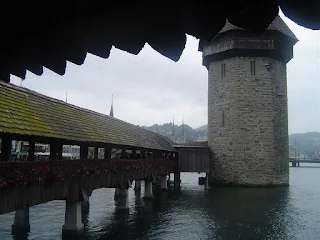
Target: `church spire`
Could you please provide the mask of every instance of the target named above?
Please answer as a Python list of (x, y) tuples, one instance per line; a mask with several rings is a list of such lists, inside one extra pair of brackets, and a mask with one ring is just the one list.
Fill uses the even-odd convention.
[(174, 115), (173, 117), (172, 130), (172, 134), (171, 134), (174, 138), (175, 134), (175, 128), (174, 119)]
[(111, 107), (110, 111), (109, 116), (114, 117), (113, 110), (113, 93), (112, 95), (112, 100)]

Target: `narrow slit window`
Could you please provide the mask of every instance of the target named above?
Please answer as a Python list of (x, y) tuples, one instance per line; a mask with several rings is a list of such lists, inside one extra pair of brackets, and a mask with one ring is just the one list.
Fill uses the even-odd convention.
[(221, 77), (224, 78), (226, 74), (226, 73), (225, 70), (226, 72), (225, 65), (226, 64), (222, 64), (221, 67)]
[(222, 127), (225, 127), (225, 113), (223, 110), (222, 115)]
[(256, 66), (255, 61), (251, 61), (251, 76), (255, 76), (256, 74)]

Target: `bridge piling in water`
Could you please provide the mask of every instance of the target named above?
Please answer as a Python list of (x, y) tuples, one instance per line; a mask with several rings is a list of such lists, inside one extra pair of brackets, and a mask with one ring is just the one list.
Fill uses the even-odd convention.
[(210, 188), (209, 184), (209, 180), (210, 178), (209, 173), (206, 173), (205, 182), (205, 189), (209, 189)]
[(29, 213), (29, 208), (27, 207), (28, 208), (16, 210), (14, 219), (14, 223), (13, 223), (11, 232), (13, 235), (26, 234), (31, 231), (30, 230)]
[(134, 190), (140, 192), (141, 190), (141, 181), (139, 180), (135, 180), (135, 185)]
[(167, 178), (167, 176), (161, 176), (161, 180), (160, 187), (161, 191), (168, 191)]
[(180, 178), (180, 172), (174, 172), (174, 188), (180, 188), (181, 181)]
[(153, 199), (153, 192), (152, 185), (152, 181), (148, 180), (145, 180), (145, 190), (144, 197), (143, 197), (145, 200), (149, 199)]
[(68, 236), (73, 236), (81, 234), (84, 229), (84, 225), (82, 221), (82, 206), (81, 201), (77, 200), (76, 201), (72, 201), (66, 200), (65, 219), (65, 223), (62, 227), (62, 235), (63, 237)]
[(117, 198), (115, 202), (116, 206), (116, 211), (121, 212), (128, 212), (129, 210), (129, 204), (128, 189), (122, 188), (120, 189), (119, 187), (119, 190)]

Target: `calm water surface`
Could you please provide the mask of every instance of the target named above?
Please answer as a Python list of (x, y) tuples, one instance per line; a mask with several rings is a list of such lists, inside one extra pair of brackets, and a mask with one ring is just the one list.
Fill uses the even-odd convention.
[[(260, 240), (267, 239), (273, 240), (278, 239), (298, 239), (315, 240), (320, 239), (320, 168), (314, 167), (302, 167), (298, 168), (290, 168), (290, 188), (215, 188), (205, 191), (202, 186), (198, 186), (198, 174), (182, 174), (182, 187), (180, 193), (171, 192), (163, 193), (156, 191), (154, 201), (144, 202), (141, 198), (143, 194), (143, 188), (140, 196), (135, 194), (133, 190), (129, 190), (130, 206), (130, 214), (123, 214), (115, 213), (114, 199), (114, 189), (99, 189), (94, 191), (90, 199), (90, 206), (84, 209), (85, 239), (137, 239), (141, 240), (148, 239), (156, 240), (165, 239), (187, 240), (202, 239), (243, 239), (247, 240), (254, 239)], [(30, 208), (30, 218), (31, 232), (28, 237), (20, 238), (11, 236), (10, 232), (13, 221), (14, 213), (0, 215), (0, 239), (61, 239), (61, 227), (64, 222), (64, 211), (65, 205), (64, 201), (54, 201)]]

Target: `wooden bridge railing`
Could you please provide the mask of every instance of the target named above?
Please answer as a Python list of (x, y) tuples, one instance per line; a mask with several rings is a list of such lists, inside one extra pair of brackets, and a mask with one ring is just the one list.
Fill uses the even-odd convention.
[(0, 163), (0, 214), (54, 200), (64, 199), (75, 200), (79, 200), (84, 191), (90, 196), (94, 189), (105, 187), (120, 187), (127, 188), (130, 182), (134, 180), (151, 179), (155, 176), (166, 174), (174, 170), (175, 164), (173, 159), (164, 158), (162, 159), (129, 159), (95, 160), (77, 160), (30, 162), (16, 162)]

